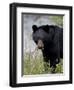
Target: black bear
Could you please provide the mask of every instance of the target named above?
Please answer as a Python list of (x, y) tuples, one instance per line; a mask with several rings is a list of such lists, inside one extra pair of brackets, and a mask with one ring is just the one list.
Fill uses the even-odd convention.
[(60, 58), (63, 58), (63, 28), (60, 27), (55, 25), (43, 25), (39, 27), (38, 27), (35, 25), (32, 26), (33, 32), (32, 36), (34, 41), (37, 45), (38, 48), (42, 50), (44, 61), (45, 62), (47, 62), (47, 64), (50, 60), (50, 67), (54, 68), (55, 71), (56, 65), (57, 64), (60, 62)]

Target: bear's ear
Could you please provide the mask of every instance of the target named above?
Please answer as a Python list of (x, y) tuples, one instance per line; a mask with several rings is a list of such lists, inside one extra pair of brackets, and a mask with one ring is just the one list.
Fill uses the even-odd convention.
[(49, 30), (49, 25), (45, 25), (47, 26), (44, 26), (44, 29), (48, 34)]
[(50, 32), (52, 36), (53, 35), (55, 34), (55, 26), (54, 25), (50, 25), (49, 30), (49, 34)]
[(55, 26), (54, 25), (50, 25), (49, 29), (50, 33), (53, 33), (55, 30)]
[(34, 33), (37, 29), (38, 29), (36, 25), (34, 25), (32, 27)]
[(50, 25), (49, 32), (50, 34), (51, 32), (52, 37), (52, 41), (54, 39), (55, 33), (55, 26), (54, 25)]

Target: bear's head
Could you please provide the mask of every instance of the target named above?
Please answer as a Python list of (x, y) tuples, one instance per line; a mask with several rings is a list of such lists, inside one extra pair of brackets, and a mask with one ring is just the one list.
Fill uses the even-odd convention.
[(42, 48), (46, 47), (46, 45), (50, 44), (52, 41), (54, 37), (55, 29), (56, 28), (52, 25), (43, 25), (39, 27), (38, 27), (35, 25), (32, 26), (33, 32), (33, 34), (32, 34), (34, 42), (36, 43), (38, 48), (40, 49), (44, 49)]

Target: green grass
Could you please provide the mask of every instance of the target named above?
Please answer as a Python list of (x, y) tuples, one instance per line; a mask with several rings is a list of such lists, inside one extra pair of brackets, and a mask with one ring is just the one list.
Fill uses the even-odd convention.
[[(23, 60), (23, 75), (30, 75), (43, 74), (47, 74), (51, 73), (52, 68), (51, 67), (50, 69), (50, 64), (48, 63), (45, 63), (43, 61), (42, 54), (38, 52), (40, 52), (41, 51), (37, 51), (34, 56), (33, 58), (33, 54), (29, 53), (25, 53)], [(56, 73), (63, 73), (63, 60), (60, 60), (62, 61), (58, 64), (57, 65), (55, 72)], [(47, 64), (49, 65), (49, 67), (47, 67), (47, 71), (45, 71), (44, 64), (47, 66)]]

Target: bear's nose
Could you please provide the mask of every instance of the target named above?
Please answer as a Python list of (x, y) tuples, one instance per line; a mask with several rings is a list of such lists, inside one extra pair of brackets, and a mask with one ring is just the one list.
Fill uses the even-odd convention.
[(44, 48), (44, 44), (43, 44), (42, 40), (38, 40), (38, 47), (39, 49), (43, 49)]
[(42, 49), (42, 46), (38, 46), (39, 49)]

